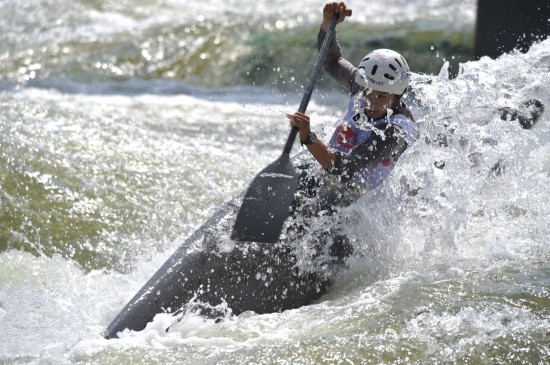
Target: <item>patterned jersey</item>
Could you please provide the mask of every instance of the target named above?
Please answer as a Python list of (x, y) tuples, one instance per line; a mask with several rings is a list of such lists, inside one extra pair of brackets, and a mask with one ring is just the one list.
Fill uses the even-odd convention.
[[(360, 183), (370, 189), (377, 187), (393, 170), (395, 162), (406, 148), (415, 142), (418, 137), (418, 131), (416, 127), (414, 118), (404, 104), (389, 116), (374, 120), (369, 120), (364, 113), (356, 111), (364, 108), (362, 101), (352, 97), (349, 103), (347, 114), (339, 124), (330, 139), (328, 146), (337, 152), (336, 167), (327, 171), (335, 174), (348, 176), (343, 180)], [(342, 159), (347, 161), (347, 165), (342, 163)]]

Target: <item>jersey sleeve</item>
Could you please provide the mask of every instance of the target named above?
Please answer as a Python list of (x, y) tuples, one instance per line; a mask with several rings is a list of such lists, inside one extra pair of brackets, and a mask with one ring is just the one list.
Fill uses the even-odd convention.
[[(357, 93), (362, 87), (355, 82), (355, 75), (357, 71), (356, 67), (353, 64), (343, 57), (342, 50), (335, 35), (331, 41), (323, 66), (324, 70), (339, 84), (342, 86), (352, 94)], [(326, 33), (321, 29), (319, 30), (317, 41), (317, 47), (319, 51), (326, 35)]]

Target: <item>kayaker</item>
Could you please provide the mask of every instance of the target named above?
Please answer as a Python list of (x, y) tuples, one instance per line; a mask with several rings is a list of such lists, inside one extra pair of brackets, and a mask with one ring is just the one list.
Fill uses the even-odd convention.
[[(356, 67), (343, 57), (338, 40), (334, 36), (323, 66), (325, 71), (351, 93), (346, 115), (337, 127), (327, 145), (321, 141), (311, 129), (309, 116), (298, 112), (288, 115), (291, 126), (299, 128), (299, 138), (301, 142), (328, 173), (338, 175), (340, 181), (346, 185), (360, 186), (372, 189), (379, 185), (390, 173), (397, 159), (418, 137), (418, 132), (415, 126), (415, 119), (402, 100), (410, 82), (410, 69), (405, 59), (397, 52), (387, 49), (377, 49), (367, 54)], [(339, 23), (346, 19), (346, 6), (344, 2), (330, 2), (325, 4), (323, 11), (323, 21), (318, 36), (318, 47), (320, 48), (334, 14), (339, 14)]]

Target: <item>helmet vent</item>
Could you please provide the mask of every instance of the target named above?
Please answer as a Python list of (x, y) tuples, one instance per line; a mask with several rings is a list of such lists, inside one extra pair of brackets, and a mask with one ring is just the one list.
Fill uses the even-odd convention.
[(394, 60), (398, 63), (400, 67), (403, 67), (402, 63), (396, 58)]
[(393, 80), (395, 79), (394, 76), (390, 75), (386, 73), (385, 75), (384, 73), (384, 76), (386, 79)]
[(378, 67), (378, 65), (374, 65), (371, 71), (371, 75), (375, 75)]
[(397, 72), (398, 71), (396, 67), (394, 65), (390, 64), (389, 63), (389, 67), (395, 72)]

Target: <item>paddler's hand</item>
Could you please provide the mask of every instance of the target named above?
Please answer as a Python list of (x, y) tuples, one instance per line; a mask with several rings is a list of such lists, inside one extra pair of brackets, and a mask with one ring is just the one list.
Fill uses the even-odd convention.
[(310, 132), (310, 120), (309, 116), (299, 112), (295, 112), (294, 114), (287, 114), (287, 116), (290, 120), (290, 126), (299, 128), (299, 135), (300, 141), (304, 141), (308, 136)]
[(321, 27), (323, 31), (327, 32), (329, 28), (330, 23), (335, 13), (339, 15), (338, 22), (339, 23), (343, 22), (345, 18), (351, 16), (351, 9), (347, 8), (344, 2), (329, 2), (325, 4), (323, 11), (323, 21)]

